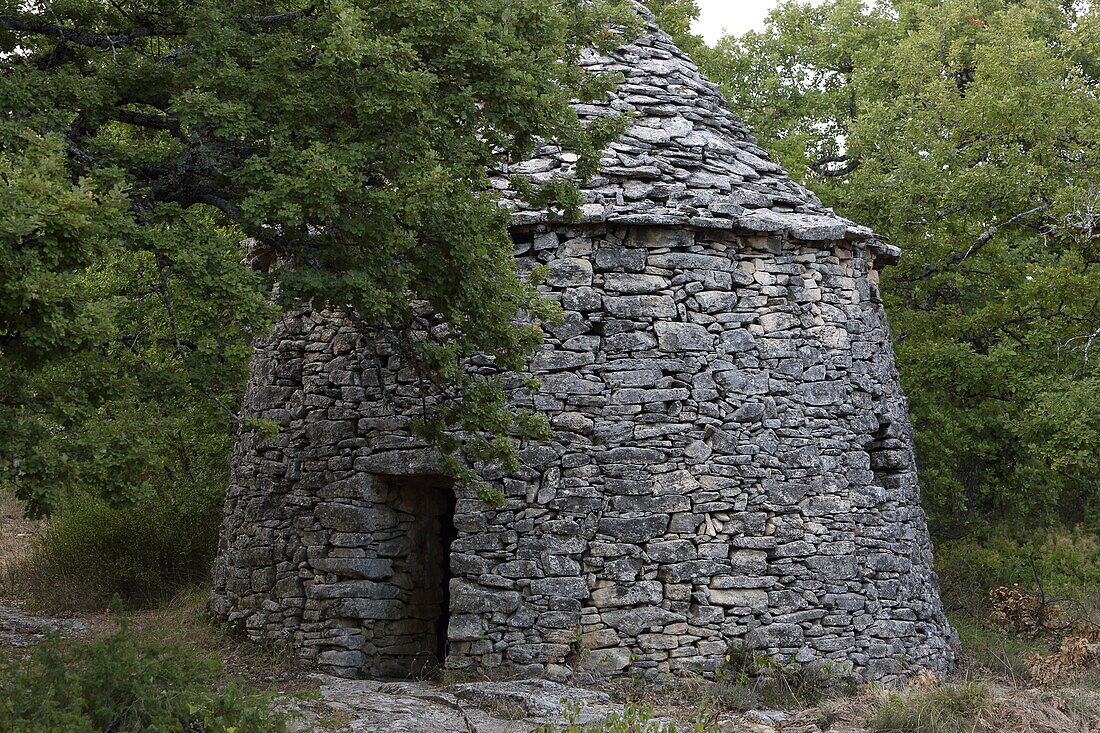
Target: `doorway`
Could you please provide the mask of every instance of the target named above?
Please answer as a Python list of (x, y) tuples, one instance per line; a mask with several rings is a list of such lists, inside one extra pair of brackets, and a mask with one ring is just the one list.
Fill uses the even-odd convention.
[(447, 630), (449, 621), (450, 547), (457, 535), (454, 520), (456, 501), (451, 477), (433, 474), (387, 477), (389, 506), (394, 508), (401, 541), (396, 544), (402, 550), (393, 558), (394, 582), (400, 590), (398, 598), (405, 604), (401, 617), (391, 622), (387, 631), (392, 637), (387, 661), (393, 677), (423, 676), (441, 669), (447, 657)]

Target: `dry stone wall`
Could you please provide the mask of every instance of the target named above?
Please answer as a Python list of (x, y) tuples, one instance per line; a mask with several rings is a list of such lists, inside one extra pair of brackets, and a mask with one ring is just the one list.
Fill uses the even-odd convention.
[(359, 332), (339, 315), (306, 311), (288, 316), (257, 352), (244, 412), (281, 426), (277, 439), (246, 429), (237, 446), (215, 577), (214, 610), (258, 639), (287, 643), (301, 660), (337, 674), (403, 676), (432, 665), (559, 678), (597, 673), (714, 673), (734, 646), (802, 663), (829, 663), (869, 680), (888, 680), (921, 668), (944, 670), (953, 662), (952, 632), (943, 615), (914, 468), (911, 431), (876, 282), (875, 251), (860, 241), (808, 242), (780, 234), (598, 224), (571, 228), (540, 225), (515, 230), (520, 268), (549, 265), (545, 296), (561, 302), (565, 314), (531, 364), (542, 390), (515, 392), (514, 403), (543, 411), (555, 429), (552, 441), (524, 446), (520, 472), (489, 478), (509, 499), (500, 509), (486, 509), (464, 485), (449, 489), (436, 472), (435, 454), (409, 433), (408, 422), (422, 408), (415, 376), (381, 339)]

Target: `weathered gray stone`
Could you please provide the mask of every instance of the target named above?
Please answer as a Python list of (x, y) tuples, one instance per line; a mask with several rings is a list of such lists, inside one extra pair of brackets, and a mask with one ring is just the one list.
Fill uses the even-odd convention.
[(331, 530), (343, 532), (372, 532), (376, 527), (376, 515), (373, 509), (343, 504), (321, 504), (316, 507), (316, 516), (322, 526)]
[(520, 593), (513, 591), (503, 591), (476, 586), (470, 583), (455, 579), (451, 581), (450, 593), (451, 597), (451, 611), (459, 613), (484, 613), (494, 611), (510, 612), (517, 609), (520, 602)]
[(704, 327), (694, 324), (670, 322), (660, 322), (655, 325), (659, 347), (663, 351), (675, 352), (688, 351), (710, 351), (713, 347), (715, 339)]
[(330, 618), (349, 618), (371, 620), (399, 620), (406, 611), (406, 605), (396, 600), (357, 598), (346, 598), (330, 606), (328, 614)]
[(777, 623), (760, 627), (749, 632), (745, 637), (746, 643), (751, 649), (787, 648), (801, 646), (804, 639), (804, 632), (801, 626), (794, 624), (781, 624)]
[(591, 285), (593, 269), (591, 264), (587, 259), (573, 258), (554, 260), (546, 280), (547, 284), (556, 287), (574, 287)]
[(658, 603), (663, 595), (663, 586), (660, 582), (643, 581), (627, 585), (617, 585), (599, 588), (592, 592), (591, 597), (592, 604), (598, 608), (609, 608)]
[(312, 560), (311, 564), (314, 568), (323, 572), (329, 572), (346, 578), (378, 580), (392, 576), (393, 572), (393, 561), (389, 559), (375, 559), (334, 557), (336, 558), (321, 558)]
[(611, 270), (627, 272), (641, 272), (645, 268), (647, 254), (645, 250), (608, 246), (601, 246), (592, 257), (597, 270)]
[(742, 607), (757, 609), (764, 609), (767, 605), (768, 595), (766, 591), (755, 589), (711, 589), (709, 596), (710, 602), (719, 606)]
[(478, 615), (456, 614), (449, 618), (447, 637), (452, 641), (478, 641), (485, 637), (487, 629), (482, 617)]
[(677, 312), (674, 302), (670, 296), (656, 295), (634, 295), (605, 299), (604, 308), (613, 315), (624, 318), (637, 319), (666, 319), (675, 317)]
[(613, 628), (631, 637), (636, 636), (646, 630), (659, 631), (674, 623), (685, 621), (685, 616), (659, 608), (650, 607), (645, 608), (606, 610), (601, 613), (601, 619)]
[(669, 280), (664, 277), (629, 273), (610, 273), (604, 276), (604, 287), (607, 291), (631, 294), (651, 294), (669, 288)]
[(669, 524), (669, 515), (648, 516), (639, 518), (606, 518), (600, 521), (598, 530), (620, 542), (630, 544), (638, 544), (663, 535)]

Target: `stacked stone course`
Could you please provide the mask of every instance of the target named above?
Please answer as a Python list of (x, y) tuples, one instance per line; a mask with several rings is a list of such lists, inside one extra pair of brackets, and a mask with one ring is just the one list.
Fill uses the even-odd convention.
[[(257, 349), (245, 412), (280, 425), (278, 439), (245, 429), (238, 442), (215, 576), (213, 609), (257, 638), (287, 641), (301, 660), (338, 674), (405, 675), (442, 661), (447, 666), (562, 678), (581, 670), (654, 674), (717, 671), (733, 645), (802, 663), (827, 663), (869, 680), (889, 680), (922, 668), (944, 671), (953, 662), (952, 635), (941, 608), (914, 467), (911, 433), (878, 289), (878, 269), (898, 255), (864, 229), (834, 215), (772, 163), (668, 37), (651, 25), (643, 37), (610, 58), (593, 58), (591, 68), (623, 71), (628, 80), (607, 103), (581, 109), (593, 116), (626, 109), (637, 114), (632, 130), (606, 153), (601, 175), (588, 184), (584, 221), (568, 227), (530, 210), (502, 183), (502, 194), (514, 209), (519, 269), (548, 265), (544, 296), (560, 303), (566, 318), (551, 327), (529, 370), (543, 385), (535, 394), (516, 388), (512, 402), (549, 416), (554, 439), (523, 447), (519, 472), (486, 478), (509, 499), (500, 509), (487, 509), (468, 488), (439, 477), (436, 453), (411, 435), (408, 422), (422, 410), (416, 376), (382, 338), (362, 332), (340, 314), (305, 311), (289, 315)], [(572, 157), (549, 147), (511, 172), (532, 176), (568, 172)]]

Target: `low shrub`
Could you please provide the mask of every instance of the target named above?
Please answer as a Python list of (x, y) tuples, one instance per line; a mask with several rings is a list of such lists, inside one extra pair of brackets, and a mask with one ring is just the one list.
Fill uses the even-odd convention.
[(126, 506), (113, 506), (96, 497), (76, 496), (67, 501), (32, 547), (31, 554), (16, 571), (21, 589), (41, 607), (51, 610), (104, 609), (118, 596), (131, 608), (146, 606), (169, 598), (183, 588), (206, 580), (215, 554), (223, 495), (220, 484), (213, 484), (211, 489), (183, 485), (164, 490)]
[(273, 711), (270, 699), (221, 678), (217, 664), (176, 648), (143, 647), (125, 624), (120, 631), (105, 639), (87, 643), (65, 643), (52, 639), (38, 645), (28, 659), (0, 661), (0, 730), (9, 733), (100, 733), (107, 730), (113, 733), (181, 733), (272, 733), (286, 727)]
[(991, 695), (987, 686), (974, 682), (965, 682), (955, 685), (939, 685), (914, 688), (906, 692), (884, 694), (866, 723), (872, 730), (887, 733), (965, 733), (975, 729), (979, 720), (991, 704)]
[(959, 634), (962, 651), (961, 662), (965, 671), (980, 676), (992, 675), (1013, 685), (1027, 685), (1030, 678), (1030, 669), (1032, 662), (1047, 646), (1046, 642), (1026, 636), (1013, 635), (996, 628), (982, 620), (963, 614), (952, 614), (949, 620)]
[(742, 711), (754, 708), (777, 709), (789, 709), (813, 706), (828, 698), (855, 694), (856, 680), (832, 664), (818, 662), (803, 664), (790, 660), (786, 661), (767, 656), (755, 655), (742, 648), (733, 646), (727, 655), (727, 663), (705, 692), (720, 709), (727, 711)]
[(1088, 589), (1100, 588), (1100, 539), (1095, 532), (1083, 528), (1047, 527), (1028, 530), (1014, 525), (991, 527), (958, 539), (939, 538), (936, 543), (936, 561), (944, 601), (950, 611), (967, 613), (980, 618), (986, 617), (990, 610), (989, 591), (994, 588), (1019, 586), (1034, 593), (1041, 592), (1046, 599), (1062, 597), (1081, 602), (1088, 601)]

